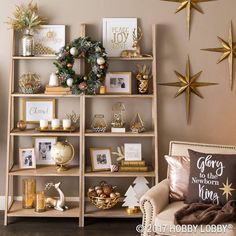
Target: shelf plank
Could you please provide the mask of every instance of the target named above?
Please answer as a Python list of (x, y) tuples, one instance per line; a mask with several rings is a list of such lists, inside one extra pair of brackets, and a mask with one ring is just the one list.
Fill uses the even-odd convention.
[(148, 166), (148, 171), (144, 172), (119, 172), (101, 171), (96, 171), (98, 172), (92, 171), (92, 170), (90, 166), (88, 166), (87, 168), (86, 166), (85, 177), (135, 177), (139, 176), (148, 177), (155, 177), (155, 173), (152, 166)]
[(131, 58), (117, 57), (108, 57), (108, 60), (112, 60), (123, 61), (153, 61), (153, 57), (151, 56), (147, 57), (149, 56), (142, 56), (144, 57), (136, 58)]
[(142, 218), (142, 213), (140, 212), (136, 214), (128, 215), (125, 210), (125, 208), (121, 206), (123, 204), (121, 203), (117, 203), (117, 205), (110, 209), (105, 210), (101, 210), (92, 205), (90, 202), (86, 202), (85, 205), (85, 217), (89, 217), (106, 218), (112, 218), (110, 217), (119, 218)]
[(121, 133), (104, 132), (98, 133), (90, 132), (86, 132), (85, 135), (87, 137), (138, 137), (136, 138), (143, 137), (153, 137), (155, 136), (153, 131), (149, 131), (140, 133), (132, 133), (131, 131), (127, 131), (129, 132)]
[(60, 177), (58, 176), (67, 177), (65, 176), (71, 177), (76, 176), (76, 177), (80, 176), (80, 173), (79, 166), (69, 166), (69, 168), (67, 171), (61, 172), (57, 172), (56, 167), (55, 165), (47, 166), (37, 166), (37, 168), (35, 169), (19, 169), (19, 167), (18, 165), (14, 165), (10, 171), (9, 174), (11, 176), (53, 176)]
[(14, 60), (56, 60), (56, 56), (34, 56), (28, 57), (18, 56), (16, 55), (12, 57)]
[(63, 217), (78, 218), (79, 216), (79, 203), (77, 202), (68, 202), (67, 204), (69, 208), (69, 209), (63, 212), (54, 210), (55, 209), (47, 209), (47, 211), (39, 213), (35, 212), (35, 210), (33, 209), (26, 209), (22, 208), (22, 202), (20, 201), (14, 201), (7, 214), (9, 218), (10, 217)]
[(152, 94), (144, 94), (146, 95), (134, 94), (120, 95), (116, 94), (118, 95), (109, 94), (105, 94), (107, 95), (85, 95), (86, 98), (97, 98), (95, 99), (100, 98), (145, 98), (151, 99), (155, 96)]
[(14, 97), (25, 98), (23, 97), (36, 98), (40, 97), (57, 98), (79, 98), (82, 96), (80, 95), (73, 95), (75, 94), (69, 95), (47, 95), (43, 93), (37, 94), (24, 94), (18, 93), (14, 93), (10, 96)]
[(13, 129), (10, 134), (12, 136), (63, 136), (78, 137), (80, 136), (80, 132), (79, 131), (77, 132), (41, 132), (37, 131), (34, 129), (28, 129), (24, 131), (20, 131), (19, 129)]

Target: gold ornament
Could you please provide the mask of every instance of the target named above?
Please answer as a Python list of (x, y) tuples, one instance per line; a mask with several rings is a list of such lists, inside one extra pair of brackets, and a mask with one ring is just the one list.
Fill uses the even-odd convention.
[(144, 123), (139, 113), (137, 113), (131, 123), (131, 124), (130, 128), (133, 133), (140, 133), (145, 131)]
[(201, 82), (196, 82), (196, 81), (200, 76), (202, 72), (203, 71), (201, 71), (196, 74), (192, 76), (191, 77), (190, 65), (190, 61), (189, 56), (187, 61), (186, 68), (186, 75), (183, 75), (176, 71), (175, 72), (180, 82), (166, 83), (160, 83), (160, 85), (169, 86), (179, 87), (179, 89), (175, 96), (175, 98), (185, 92), (186, 98), (186, 109), (187, 121), (189, 124), (190, 120), (190, 108), (191, 94), (193, 93), (198, 96), (198, 97), (203, 98), (203, 97), (197, 88), (200, 87), (213, 85), (217, 85), (217, 83)]
[(19, 120), (17, 123), (17, 127), (20, 131), (24, 131), (27, 127), (27, 123), (23, 120)]
[(207, 2), (214, 1), (216, 0), (161, 0), (164, 1), (175, 2), (180, 3), (180, 5), (177, 9), (175, 13), (177, 13), (186, 8), (187, 14), (187, 19), (188, 37), (190, 38), (191, 25), (191, 21), (192, 9), (194, 9), (199, 12), (203, 14), (205, 13), (203, 11), (198, 4), (202, 2)]
[(233, 31), (232, 20), (230, 26), (229, 31), (228, 42), (224, 41), (223, 39), (218, 36), (218, 38), (222, 44), (223, 47), (219, 48), (212, 48), (202, 49), (202, 50), (214, 52), (218, 52), (223, 53), (223, 54), (219, 60), (218, 60), (217, 64), (228, 58), (229, 67), (230, 79), (230, 85), (231, 91), (233, 88), (233, 83), (234, 71), (233, 67), (234, 57), (236, 57), (236, 42), (234, 42), (233, 37)]
[(224, 191), (222, 195), (226, 195), (226, 198), (227, 202), (230, 194), (232, 197), (232, 193), (231, 192), (236, 190), (232, 188), (231, 189), (232, 184), (233, 183), (229, 184), (228, 179), (228, 177), (226, 183), (223, 183), (224, 188), (223, 186), (223, 188), (219, 188), (219, 189)]

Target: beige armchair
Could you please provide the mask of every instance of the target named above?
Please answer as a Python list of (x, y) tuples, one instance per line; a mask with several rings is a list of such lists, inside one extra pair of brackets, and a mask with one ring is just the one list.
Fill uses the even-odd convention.
[[(141, 209), (143, 214), (142, 231), (141, 236), (156, 235), (182, 235), (186, 236), (199, 235), (211, 236), (215, 235), (222, 236), (236, 236), (236, 224), (227, 224), (219, 225), (214, 233), (214, 226), (206, 225), (196, 226), (182, 226), (174, 224), (174, 213), (185, 205), (183, 201), (179, 201), (171, 203), (169, 201), (169, 182), (167, 178), (161, 182), (152, 188), (142, 197), (140, 201)], [(228, 146), (207, 144), (193, 143), (171, 141), (169, 148), (169, 155), (188, 155), (188, 148), (200, 152), (211, 153), (236, 154), (236, 146)]]

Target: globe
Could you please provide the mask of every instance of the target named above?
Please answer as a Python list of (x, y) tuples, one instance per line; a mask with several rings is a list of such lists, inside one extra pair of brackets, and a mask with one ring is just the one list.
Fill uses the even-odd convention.
[(51, 156), (54, 160), (57, 166), (58, 166), (57, 171), (64, 171), (68, 169), (65, 165), (72, 161), (74, 157), (74, 153), (75, 153), (73, 145), (67, 141), (60, 141), (58, 142), (52, 146), (51, 152)]

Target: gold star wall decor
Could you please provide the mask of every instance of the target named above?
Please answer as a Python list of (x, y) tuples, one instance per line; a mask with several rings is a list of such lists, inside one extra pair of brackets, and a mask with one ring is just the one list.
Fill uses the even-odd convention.
[(221, 195), (226, 195), (226, 199), (228, 202), (229, 196), (229, 195), (232, 196), (232, 193), (231, 192), (236, 190), (232, 188), (231, 189), (232, 183), (230, 184), (229, 185), (228, 181), (228, 177), (226, 183), (223, 183), (224, 188), (223, 186), (223, 188), (218, 188), (223, 191), (223, 194)]
[(192, 9), (193, 9), (203, 14), (205, 13), (203, 11), (198, 4), (202, 2), (206, 2), (217, 1), (215, 0), (161, 0), (164, 1), (175, 2), (180, 3), (180, 5), (175, 12), (176, 13), (177, 13), (186, 8), (187, 14), (187, 20), (188, 36), (190, 39), (191, 23), (192, 13)]
[(188, 57), (186, 65), (186, 73), (187, 74), (183, 75), (176, 71), (175, 72), (179, 81), (180, 82), (166, 83), (160, 83), (160, 85), (169, 86), (180, 87), (175, 95), (175, 98), (184, 93), (185, 93), (186, 101), (186, 111), (187, 123), (191, 122), (190, 121), (190, 111), (191, 95), (192, 93), (196, 95), (201, 98), (203, 98), (203, 97), (199, 91), (198, 88), (199, 87), (214, 85), (217, 85), (217, 83), (201, 82), (197, 82), (197, 80), (200, 76), (202, 72), (203, 71), (201, 71), (196, 74), (192, 76), (191, 74), (190, 61), (189, 57)]
[(222, 45), (222, 47), (218, 48), (213, 48), (201, 49), (207, 51), (223, 53), (221, 57), (218, 61), (217, 64), (223, 61), (228, 58), (229, 71), (230, 77), (230, 85), (231, 91), (233, 88), (234, 69), (233, 67), (234, 59), (234, 58), (236, 55), (236, 42), (234, 42), (233, 35), (233, 29), (232, 22), (231, 22), (229, 30), (228, 42), (224, 41), (222, 38), (218, 37)]

